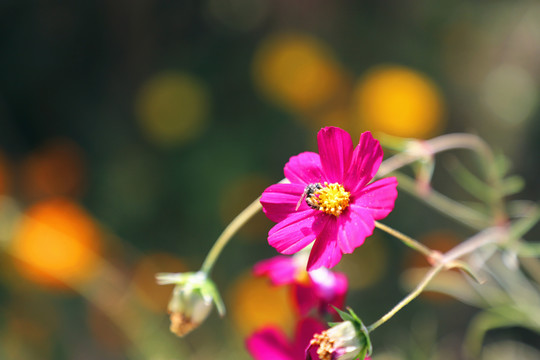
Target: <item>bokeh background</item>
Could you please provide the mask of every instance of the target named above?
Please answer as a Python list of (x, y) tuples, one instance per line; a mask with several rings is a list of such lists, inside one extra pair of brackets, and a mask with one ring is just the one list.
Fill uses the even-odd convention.
[[(215, 277), (229, 312), (223, 321), (214, 312), (203, 326), (182, 340), (169, 333), (166, 307), (171, 287), (155, 285), (154, 273), (197, 270), (215, 239), (232, 218), (270, 184), (282, 179), (282, 168), (290, 156), (306, 150), (316, 150), (315, 134), (322, 126), (337, 125), (349, 131), (355, 140), (362, 131), (423, 139), (453, 131), (476, 133), (511, 160), (511, 171), (522, 175), (527, 187), (518, 196), (536, 201), (540, 195), (540, 5), (537, 1), (391, 0), (384, 1), (184, 0), (95, 1), (7, 0), (0, 1), (0, 272), (0, 360), (250, 359), (243, 346), (244, 337), (269, 320), (290, 332), (295, 318), (287, 290), (271, 288), (265, 280), (251, 277), (250, 268), (257, 261), (275, 255), (264, 237), (272, 224), (260, 214), (227, 247), (216, 265)], [(443, 296), (425, 295), (376, 332), (373, 339), (378, 359), (459, 359), (464, 332), (476, 309)], [(394, 240), (377, 232), (357, 253), (345, 257), (340, 269), (350, 274), (351, 288), (348, 302), (367, 323), (375, 321), (405, 294), (398, 277), (404, 269), (426, 264)], [(404, 193), (386, 223), (443, 251), (458, 242), (471, 231), (456, 224)], [(539, 338), (534, 332), (512, 327), (488, 334), (486, 358), (506, 353), (506, 359), (536, 358)], [(447, 175), (436, 177), (438, 189), (453, 189)]]

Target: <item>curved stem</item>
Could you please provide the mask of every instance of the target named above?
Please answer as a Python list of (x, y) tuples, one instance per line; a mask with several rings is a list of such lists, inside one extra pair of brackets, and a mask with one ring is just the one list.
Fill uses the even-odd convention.
[(441, 262), (435, 267), (431, 269), (413, 291), (410, 293), (395, 306), (386, 314), (374, 323), (366, 327), (370, 333), (391, 318), (400, 310), (409, 303), (421, 293), (429, 283), (446, 265)]
[(500, 225), (504, 223), (506, 218), (502, 193), (502, 186), (497, 171), (495, 163), (495, 158), (490, 148), (482, 139), (475, 135), (463, 133), (454, 133), (440, 136), (423, 142), (423, 149), (426, 149), (424, 154), (420, 153), (403, 152), (395, 155), (382, 162), (376, 177), (385, 176), (398, 169), (414, 162), (427, 155), (432, 155), (450, 150), (461, 149), (467, 149), (473, 151), (482, 159), (481, 163), (484, 168), (485, 177), (488, 184), (495, 189), (494, 193), (496, 194), (489, 204), (492, 210), (492, 224), (496, 225)]
[(501, 228), (489, 228), (479, 233), (453, 248), (442, 256), (436, 266), (430, 270), (412, 292), (411, 292), (387, 313), (374, 323), (367, 327), (369, 332), (374, 330), (394, 316), (400, 310), (419, 295), (420, 295), (429, 283), (441, 270), (459, 266), (459, 263), (455, 261), (459, 258), (474, 251), (483, 246), (491, 243), (495, 243), (505, 238), (506, 230)]
[[(490, 218), (487, 216), (442, 194), (432, 189), (428, 193), (423, 195), (420, 199), (433, 208), (439, 211), (443, 214), (450, 217), (475, 230), (480, 230), (488, 227), (491, 223)], [(401, 173), (395, 172), (391, 174), (397, 178), (399, 188), (414, 196), (417, 192), (414, 180), (407, 176)]]
[(259, 197), (234, 218), (231, 223), (227, 226), (218, 238), (207, 255), (201, 267), (201, 271), (207, 274), (209, 274), (215, 262), (223, 249), (232, 237), (240, 228), (260, 210), (263, 208), (259, 201), (261, 197)]
[[(468, 149), (478, 153), (481, 157), (486, 158), (487, 162), (493, 163), (493, 155), (490, 149), (485, 142), (478, 137), (474, 135), (463, 133), (456, 133), (444, 135), (428, 140), (424, 142), (424, 148), (428, 149), (430, 155), (432, 155), (450, 150), (461, 149)], [(404, 152), (395, 155), (389, 158), (382, 163), (377, 174), (379, 177), (384, 176), (398, 169), (414, 162), (421, 158), (421, 154), (413, 154)], [(488, 171), (488, 177), (493, 177), (492, 171)]]
[(401, 241), (406, 245), (411, 248), (423, 254), (430, 259), (434, 255), (434, 251), (412, 238), (392, 228), (377, 221), (375, 221), (375, 226), (380, 229), (395, 237)]

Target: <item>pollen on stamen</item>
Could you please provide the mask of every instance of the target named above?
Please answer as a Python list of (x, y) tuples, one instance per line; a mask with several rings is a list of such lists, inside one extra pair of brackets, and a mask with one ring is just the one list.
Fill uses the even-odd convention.
[(318, 346), (317, 351), (316, 350), (319, 359), (324, 360), (331, 360), (334, 349), (334, 342), (328, 335), (326, 331), (319, 334), (315, 334), (313, 338), (310, 342), (310, 345)]
[(318, 205), (318, 210), (332, 215), (337, 216), (341, 215), (344, 210), (348, 207), (349, 203), (350, 193), (346, 191), (341, 184), (335, 183), (330, 184), (325, 182), (323, 187), (315, 192), (313, 198), (310, 200)]

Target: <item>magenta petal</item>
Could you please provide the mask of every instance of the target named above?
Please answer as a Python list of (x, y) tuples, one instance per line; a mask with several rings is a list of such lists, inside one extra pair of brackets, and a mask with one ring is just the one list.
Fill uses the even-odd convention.
[(351, 204), (348, 211), (339, 216), (342, 220), (340, 228), (338, 232), (338, 241), (340, 249), (344, 253), (352, 253), (354, 249), (360, 246), (364, 243), (365, 238), (371, 235), (375, 226), (372, 214), (370, 210), (355, 206), (354, 204)]
[(304, 318), (297, 324), (294, 341), (293, 348), (294, 359), (305, 359), (305, 351), (314, 335), (323, 331), (326, 329), (326, 326), (318, 320), (311, 318)]
[[(296, 212), (297, 205), (304, 192), (304, 185), (294, 184), (279, 183), (269, 186), (263, 193), (260, 200), (263, 207), (263, 211), (269, 219), (275, 222), (279, 222), (283, 220), (292, 213)], [(298, 210), (299, 211), (309, 209), (305, 201), (302, 201)]]
[(305, 351), (305, 359), (308, 360), (318, 360), (320, 359), (318, 353), (317, 355), (317, 351), (319, 347), (319, 345), (315, 344), (309, 344)]
[(285, 254), (293, 254), (301, 250), (315, 240), (315, 234), (312, 228), (313, 223), (317, 220), (316, 210), (308, 209), (310, 210), (300, 211), (292, 214), (282, 221), (277, 224), (269, 231), (268, 240), (269, 244), (275, 248), (279, 252)]
[(319, 302), (319, 299), (316, 294), (314, 289), (313, 284), (302, 284), (296, 283), (292, 289), (293, 293), (294, 302), (298, 311), (301, 316), (305, 316), (309, 313), (311, 309), (316, 308)]
[(320, 158), (322, 166), (329, 182), (333, 183), (337, 182), (342, 184), (345, 177), (346, 172), (349, 168), (353, 151), (353, 144), (350, 135), (345, 131), (339, 128), (333, 127), (325, 127), (319, 131), (317, 138)]
[(284, 334), (278, 329), (271, 327), (266, 327), (254, 333), (248, 338), (246, 340), (246, 347), (250, 354), (257, 360), (297, 360), (295, 357), (291, 356), (291, 348)]
[(360, 191), (355, 197), (353, 206), (367, 209), (371, 212), (372, 216), (375, 220), (379, 220), (387, 216), (393, 209), (398, 194), (397, 191), (397, 180), (394, 176), (389, 178), (386, 178), (373, 182)]
[(308, 260), (307, 270), (310, 271), (323, 267), (330, 268), (336, 265), (340, 261), (342, 254), (338, 246), (337, 238), (338, 222), (337, 218), (329, 215), (325, 224), (322, 223), (314, 229), (318, 234), (317, 238), (315, 241)]
[(299, 269), (298, 268), (293, 257), (281, 256), (277, 256), (272, 258), (261, 261), (254, 265), (253, 270), (256, 276), (268, 275), (273, 285), (282, 285), (294, 283)]
[(309, 272), (309, 275), (317, 298), (321, 300), (321, 310), (326, 313), (333, 312), (332, 306), (339, 308), (343, 308), (345, 298), (348, 288), (348, 281), (346, 275), (338, 272), (334, 272), (325, 268), (319, 268), (319, 269)]
[(288, 163), (285, 165), (284, 172), (285, 177), (292, 183), (297, 183), (305, 185), (313, 183), (323, 183), (326, 179), (321, 163), (320, 157), (318, 154), (311, 152), (303, 152), (296, 156), (291, 157)]
[(363, 132), (360, 137), (359, 143), (354, 150), (350, 167), (348, 170), (347, 175), (344, 181), (345, 188), (353, 194), (354, 194), (365, 186), (374, 177), (380, 166), (383, 156), (382, 149), (378, 141), (373, 138), (370, 132)]

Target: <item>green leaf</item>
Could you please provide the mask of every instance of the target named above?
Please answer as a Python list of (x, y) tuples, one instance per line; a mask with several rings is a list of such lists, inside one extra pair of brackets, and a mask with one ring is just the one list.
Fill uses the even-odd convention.
[(515, 175), (504, 179), (502, 185), (502, 190), (505, 196), (506, 195), (510, 195), (515, 194), (519, 192), (524, 188), (525, 184), (525, 183), (522, 177)]
[(350, 321), (354, 323), (355, 321), (355, 319), (350, 313), (352, 310), (349, 309), (351, 308), (347, 308), (349, 311), (349, 313), (345, 312), (341, 310), (334, 306), (333, 307), (336, 311), (343, 321)]
[(520, 242), (517, 248), (517, 252), (519, 256), (524, 257), (540, 257), (540, 243), (538, 242), (532, 243), (521, 241), (523, 242)]
[(500, 152), (496, 152), (494, 155), (495, 168), (500, 178), (504, 177), (509, 171), (511, 166), (511, 162), (508, 157), (503, 154), (505, 153)]
[(519, 239), (529, 231), (540, 219), (540, 210), (537, 205), (531, 212), (529, 216), (518, 220), (513, 222), (510, 229), (510, 234), (511, 238), (515, 239)]
[(477, 283), (482, 285), (485, 281), (485, 280), (481, 278), (478, 274), (476, 274), (468, 264), (462, 261), (455, 261), (454, 263), (456, 268), (458, 268), (461, 270)]
[(466, 168), (457, 158), (453, 158), (453, 159), (449, 165), (449, 173), (460, 186), (470, 194), (479, 199), (483, 201), (489, 201), (494, 197), (494, 192), (492, 188), (487, 185), (484, 181), (480, 179)]
[(224, 303), (216, 286), (211, 280), (207, 280), (204, 291), (208, 293), (212, 298), (216, 306), (216, 308), (218, 312), (221, 317), (225, 316), (226, 312), (225, 306)]
[(465, 339), (465, 348), (466, 350), (472, 358), (477, 358), (480, 353), (485, 335), (488, 331), (498, 328), (514, 326), (519, 326), (527, 328), (537, 332), (540, 330), (537, 324), (532, 324), (528, 315), (519, 309), (513, 306), (499, 306), (482, 312), (476, 316), (471, 323)]

